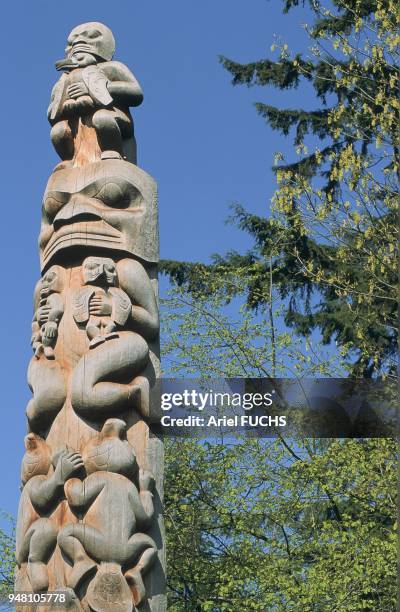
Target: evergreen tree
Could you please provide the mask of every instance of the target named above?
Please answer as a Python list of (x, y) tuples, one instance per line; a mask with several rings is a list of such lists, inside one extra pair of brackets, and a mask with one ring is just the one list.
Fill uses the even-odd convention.
[[(233, 75), (233, 85), (271, 86), (281, 89), (298, 88), (304, 80), (313, 86), (318, 104), (315, 110), (279, 108), (260, 102), (256, 103), (256, 109), (272, 128), (286, 136), (292, 132), (299, 159), (291, 164), (278, 155), (276, 166), (277, 185), (270, 217), (251, 215), (240, 205), (234, 206), (231, 221), (254, 237), (254, 247), (245, 255), (236, 252), (215, 256), (212, 266), (169, 261), (163, 262), (163, 269), (173, 281), (195, 294), (207, 295), (214, 291), (216, 278), (228, 280), (226, 294), (229, 300), (236, 292), (234, 278), (246, 278), (248, 307), (255, 309), (269, 301), (271, 292), (267, 279), (271, 269), (274, 287), (286, 304), (285, 321), (297, 333), (308, 336), (315, 328), (321, 331), (324, 344), (335, 341), (348, 360), (350, 371), (356, 376), (394, 375), (397, 344), (398, 267), (397, 260), (398, 191), (400, 171), (399, 86), (400, 9), (397, 2), (389, 0), (332, 0), (326, 9), (321, 2), (309, 1), (315, 17), (314, 24), (307, 29), (312, 45), (308, 56), (304, 53), (291, 54), (286, 44), (280, 45), (279, 60), (263, 59), (245, 65), (221, 56), (222, 65)], [(299, 4), (299, 0), (285, 0), (284, 12)], [(322, 143), (319, 148), (314, 145), (316, 137)]]

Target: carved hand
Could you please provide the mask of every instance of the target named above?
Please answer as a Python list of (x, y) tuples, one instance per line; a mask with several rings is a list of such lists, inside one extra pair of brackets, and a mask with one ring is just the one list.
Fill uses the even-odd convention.
[(83, 467), (84, 463), (80, 454), (74, 451), (64, 451), (60, 456), (57, 464), (56, 471), (60, 477), (63, 482), (64, 482), (76, 471)]
[(89, 305), (89, 312), (91, 315), (104, 316), (110, 315), (112, 311), (112, 307), (110, 299), (106, 295), (102, 294), (95, 294), (91, 299)]
[(143, 491), (153, 491), (155, 486), (155, 480), (153, 475), (148, 471), (147, 471), (140, 469), (139, 474), (139, 482), (140, 490)]
[(53, 339), (56, 337), (57, 333), (57, 323), (56, 323), (52, 321), (48, 321), (43, 327), (43, 328), (42, 332), (44, 337), (48, 339)]
[(67, 88), (67, 93), (69, 98), (76, 99), (89, 93), (86, 85), (82, 82), (77, 82), (79, 83), (74, 83)]
[(38, 308), (37, 313), (37, 319), (39, 322), (41, 326), (45, 323), (47, 323), (49, 315), (51, 308), (49, 305), (43, 305)]

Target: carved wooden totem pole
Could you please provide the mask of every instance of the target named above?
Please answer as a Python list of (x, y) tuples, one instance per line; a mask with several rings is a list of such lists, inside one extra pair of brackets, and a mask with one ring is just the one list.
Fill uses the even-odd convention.
[[(25, 439), (26, 452), (22, 466), (22, 489), (17, 528), (17, 562), (16, 591), (39, 593), (57, 591), (67, 593), (67, 609), (100, 612), (165, 611), (163, 531), (161, 509), (163, 466), (162, 442), (148, 425), (159, 409), (154, 384), (159, 372), (159, 325), (157, 301), (158, 228), (156, 184), (151, 177), (136, 166), (136, 146), (130, 107), (139, 105), (143, 98), (140, 86), (126, 65), (113, 60), (115, 45), (112, 32), (101, 23), (87, 23), (75, 28), (69, 35), (65, 58), (55, 64), (61, 75), (52, 92), (48, 115), (51, 126), (51, 140), (61, 160), (48, 180), (44, 196), (39, 243), (42, 275), (35, 289), (32, 331), (33, 354), (27, 375), (33, 395), (27, 407), (29, 432)], [(46, 605), (39, 610), (63, 609), (57, 604)]]

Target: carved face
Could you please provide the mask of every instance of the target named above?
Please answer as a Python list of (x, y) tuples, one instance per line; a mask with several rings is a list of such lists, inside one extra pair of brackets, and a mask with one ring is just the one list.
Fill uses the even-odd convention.
[(121, 474), (133, 480), (136, 476), (138, 472), (138, 467), (133, 447), (129, 443), (126, 438), (126, 426), (125, 422), (119, 419), (109, 419), (105, 423), (101, 432), (96, 437), (89, 441), (82, 454), (83, 459), (87, 473), (89, 474), (100, 471), (112, 472)]
[(64, 270), (59, 266), (52, 266), (45, 274), (41, 280), (40, 287), (40, 293), (42, 297), (50, 294), (56, 292), (60, 292), (62, 289), (62, 279)]
[(41, 437), (35, 434), (31, 433), (25, 437), (25, 444), (26, 452), (22, 461), (21, 476), (22, 483), (24, 484), (34, 476), (41, 475), (47, 475), (51, 465), (51, 455), (49, 447)]
[(158, 262), (156, 186), (152, 178), (133, 164), (120, 160), (103, 160), (89, 165), (84, 173), (81, 168), (64, 168), (53, 173), (49, 180), (44, 197), (41, 231), (39, 241), (42, 264), (42, 268), (50, 263), (55, 255), (62, 250), (77, 247), (81, 250), (98, 248), (129, 254), (149, 262)]
[(111, 258), (89, 257), (84, 260), (82, 267), (83, 284), (89, 284), (94, 283), (97, 281), (102, 281), (111, 286), (115, 286), (117, 283), (117, 275), (115, 262)]
[(65, 50), (67, 57), (76, 59), (81, 64), (83, 57), (88, 54), (106, 61), (110, 61), (114, 55), (115, 49), (115, 41), (111, 30), (103, 24), (98, 22), (89, 22), (78, 26), (73, 29), (67, 39), (67, 46)]

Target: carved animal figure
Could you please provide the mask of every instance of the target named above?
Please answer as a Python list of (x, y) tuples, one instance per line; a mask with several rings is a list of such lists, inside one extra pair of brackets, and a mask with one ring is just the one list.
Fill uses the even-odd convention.
[[(133, 447), (126, 440), (126, 423), (119, 419), (109, 419), (105, 423), (100, 433), (87, 444), (82, 455), (88, 476), (83, 481), (77, 478), (69, 479), (65, 485), (65, 494), (71, 509), (79, 519), (79, 523), (68, 525), (59, 532), (58, 543), (62, 551), (73, 565), (67, 582), (70, 587), (76, 590), (84, 578), (97, 570), (97, 564), (101, 564), (96, 576), (88, 590), (88, 602), (94, 610), (111, 610), (105, 585), (109, 584), (117, 601), (126, 603), (121, 609), (132, 610), (132, 597), (136, 606), (141, 602), (145, 593), (143, 576), (150, 568), (156, 558), (156, 546), (151, 537), (144, 533), (150, 527), (154, 513), (152, 494), (154, 479), (149, 472), (139, 471)], [(132, 592), (130, 601), (126, 602), (127, 582)], [(139, 491), (137, 485), (139, 479)]]
[[(143, 99), (142, 91), (135, 77), (125, 65), (117, 61), (112, 61), (115, 50), (115, 42), (111, 30), (103, 24), (96, 22), (91, 22), (75, 27), (69, 35), (66, 50), (66, 59), (56, 62), (56, 69), (65, 71), (53, 89), (47, 116), (52, 126), (51, 137), (54, 147), (62, 160), (72, 160), (74, 153), (74, 139), (77, 129), (77, 121), (83, 117), (96, 131), (102, 159), (122, 158), (124, 154), (124, 145), (127, 139), (133, 141), (133, 123), (128, 107), (139, 105)], [(131, 162), (136, 163), (135, 146), (134, 142), (130, 152)]]
[(49, 447), (43, 439), (31, 432), (25, 439), (26, 453), (23, 460), (22, 469), (22, 478), (23, 488), (19, 506), (16, 540), (16, 552), (17, 562), (20, 569), (25, 563), (28, 577), (34, 592), (42, 592), (48, 589), (49, 583), (47, 564), (56, 546), (57, 534), (56, 528), (51, 518), (58, 505), (64, 498), (64, 484), (71, 475), (83, 467), (82, 457), (77, 453), (66, 450), (57, 453), (53, 458), (53, 472), (49, 474), (52, 463)]
[(61, 294), (64, 287), (64, 268), (54, 265), (45, 274), (38, 284), (39, 299), (32, 323), (32, 334), (31, 343), (34, 350), (35, 357), (39, 358), (43, 351), (46, 359), (54, 359), (54, 347), (57, 341), (58, 331), (59, 324), (64, 312), (64, 303)]

